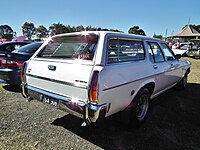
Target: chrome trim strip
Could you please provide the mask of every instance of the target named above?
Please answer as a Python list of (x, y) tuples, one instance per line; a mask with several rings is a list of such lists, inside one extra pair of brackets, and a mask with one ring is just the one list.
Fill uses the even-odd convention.
[(26, 74), (26, 76), (32, 77), (44, 80), (53, 82), (63, 84), (70, 86), (76, 87), (84, 89), (88, 89), (88, 86), (82, 86), (77, 84), (79, 83), (76, 84), (68, 82), (57, 80), (45, 77), (43, 77), (35, 75), (30, 74)]
[(98, 111), (99, 110), (106, 109), (107, 108), (107, 104), (97, 105), (90, 104), (86, 104), (86, 106), (92, 110)]
[[(156, 75), (151, 75), (153, 76), (150, 76), (139, 79), (125, 83), (111, 87), (103, 89), (103, 91), (105, 91), (109, 90), (122, 86), (135, 82), (145, 79)], [(159, 73), (162, 74), (164, 73)], [(159, 75), (158, 73), (157, 75)]]

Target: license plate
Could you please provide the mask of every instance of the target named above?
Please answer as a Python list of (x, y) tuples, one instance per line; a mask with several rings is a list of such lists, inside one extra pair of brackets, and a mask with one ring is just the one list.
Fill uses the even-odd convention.
[(191, 56), (193, 56), (193, 54), (188, 55)]
[(48, 104), (52, 106), (57, 108), (58, 106), (58, 100), (51, 97), (45, 96), (44, 94), (43, 98), (43, 102)]

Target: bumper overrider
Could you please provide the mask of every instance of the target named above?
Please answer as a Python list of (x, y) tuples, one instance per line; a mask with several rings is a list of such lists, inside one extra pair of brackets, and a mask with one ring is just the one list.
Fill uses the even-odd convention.
[(22, 91), (22, 96), (26, 98), (39, 100), (40, 102), (44, 102), (44, 96), (48, 96), (57, 101), (57, 105), (55, 107), (62, 110), (66, 111), (71, 114), (78, 117), (83, 119), (87, 124), (90, 124), (92, 122), (96, 122), (104, 118), (105, 118), (107, 108), (107, 104), (100, 105), (96, 105), (89, 102), (90, 103), (85, 103), (85, 102), (78, 100), (77, 100), (74, 102), (72, 98), (67, 97), (59, 95), (42, 90), (28, 85), (26, 83), (22, 83), (21, 85)]

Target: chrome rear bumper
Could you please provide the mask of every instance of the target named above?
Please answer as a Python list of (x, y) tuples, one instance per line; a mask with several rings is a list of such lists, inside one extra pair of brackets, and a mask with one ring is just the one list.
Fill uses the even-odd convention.
[(73, 100), (72, 98), (63, 96), (46, 91), (30, 86), (29, 87), (26, 83), (22, 83), (21, 85), (22, 89), (22, 93), (23, 97), (27, 98), (31, 98), (41, 101), (39, 102), (43, 102), (42, 100), (42, 96), (48, 96), (57, 100), (58, 100), (58, 106), (57, 108), (67, 112), (73, 115), (83, 119), (87, 124), (90, 124), (92, 122), (96, 122), (104, 118), (105, 118), (107, 108), (107, 104), (99, 105), (92, 104), (90, 103), (86, 103), (82, 101), (78, 100), (74, 101)]

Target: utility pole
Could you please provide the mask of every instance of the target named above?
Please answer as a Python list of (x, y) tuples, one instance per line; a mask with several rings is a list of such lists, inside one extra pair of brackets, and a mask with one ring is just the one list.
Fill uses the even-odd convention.
[(190, 25), (190, 16), (188, 20), (188, 25)]
[(166, 27), (165, 37), (165, 41), (167, 39), (168, 29)]

